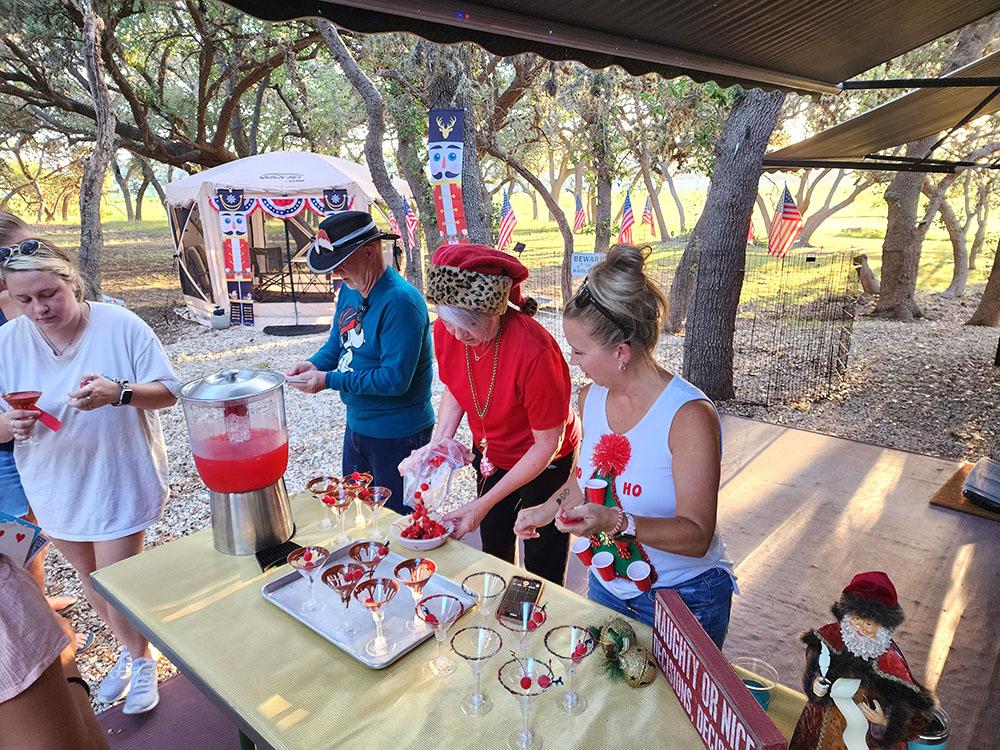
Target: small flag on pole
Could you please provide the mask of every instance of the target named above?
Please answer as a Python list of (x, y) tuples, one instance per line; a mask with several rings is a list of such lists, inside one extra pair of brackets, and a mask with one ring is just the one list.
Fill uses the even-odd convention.
[(500, 217), (497, 248), (501, 250), (505, 249), (510, 242), (512, 234), (517, 223), (516, 215), (510, 203), (507, 191), (505, 190), (503, 196), (503, 200)]
[(795, 204), (786, 184), (783, 191), (781, 201), (777, 207), (770, 228), (768, 242), (768, 254), (782, 259), (788, 252), (801, 232), (803, 225), (801, 213)]
[(419, 220), (415, 213), (411, 204), (404, 198), (403, 205), (405, 216), (405, 221), (407, 229), (407, 236), (410, 246), (414, 247), (416, 243), (416, 229), (419, 224)]
[(641, 224), (644, 225), (648, 224), (650, 229), (651, 236), (656, 237), (656, 232), (652, 208), (651, 199), (648, 195), (647, 198), (641, 219)]
[(576, 209), (573, 228), (573, 232), (577, 233), (581, 231), (585, 224), (586, 220), (583, 203), (579, 194), (575, 195), (576, 203)]
[(634, 217), (629, 193), (626, 194), (620, 230), (617, 239), (617, 244), (632, 244), (632, 227), (634, 224)]
[(388, 215), (388, 219), (392, 233), (399, 235), (400, 233), (400, 229), (397, 221), (394, 214), (390, 208)]
[(747, 239), (747, 244), (754, 244), (754, 232), (755, 230), (753, 220), (751, 215), (749, 223)]

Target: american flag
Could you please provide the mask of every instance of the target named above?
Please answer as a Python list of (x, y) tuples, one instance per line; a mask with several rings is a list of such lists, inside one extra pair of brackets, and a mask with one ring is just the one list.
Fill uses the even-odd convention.
[(410, 246), (414, 247), (416, 243), (415, 238), (416, 229), (419, 224), (419, 220), (415, 213), (411, 204), (404, 198), (403, 203), (403, 207), (405, 215), (405, 221), (407, 229), (407, 236)]
[(573, 231), (575, 234), (581, 231), (585, 224), (586, 218), (583, 203), (579, 194), (575, 195), (576, 203), (576, 211), (574, 220)]
[(397, 221), (394, 214), (390, 208), (388, 215), (388, 219), (392, 233), (396, 234), (400, 234), (400, 229)]
[(620, 230), (617, 239), (617, 244), (632, 244), (632, 227), (634, 224), (634, 217), (629, 193), (626, 194)]
[(656, 231), (654, 222), (654, 218), (652, 210), (651, 198), (647, 196), (647, 198), (641, 219), (641, 225), (649, 224), (651, 236), (656, 237)]
[(499, 234), (497, 244), (498, 249), (503, 250), (510, 243), (512, 234), (517, 223), (516, 215), (510, 203), (507, 191), (505, 190), (503, 196), (503, 202), (501, 210), (499, 226)]
[(747, 244), (754, 244), (754, 232), (755, 230), (753, 220), (751, 215), (749, 223), (747, 239)]
[(788, 252), (801, 232), (803, 225), (801, 213), (795, 204), (786, 184), (783, 191), (781, 201), (777, 207), (770, 228), (768, 242), (768, 254), (782, 259)]

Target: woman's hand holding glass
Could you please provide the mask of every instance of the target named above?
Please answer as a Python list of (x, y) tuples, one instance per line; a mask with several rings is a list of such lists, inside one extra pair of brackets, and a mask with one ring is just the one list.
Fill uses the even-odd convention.
[(29, 440), (40, 413), (32, 410), (11, 409), (7, 411), (0, 413), (0, 420), (10, 432), (14, 440), (20, 442)]

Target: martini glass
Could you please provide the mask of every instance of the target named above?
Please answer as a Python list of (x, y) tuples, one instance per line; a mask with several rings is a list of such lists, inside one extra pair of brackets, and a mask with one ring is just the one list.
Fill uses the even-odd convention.
[(424, 631), (427, 627), (424, 621), (416, 613), (416, 608), (423, 595), (422, 593), (426, 585), (437, 569), (433, 561), (427, 558), (412, 558), (401, 562), (395, 567), (393, 574), (396, 580), (408, 588), (414, 601), (415, 611), (414, 617), (406, 623), (406, 628), (412, 632)]
[(353, 544), (348, 550), (348, 556), (353, 560), (361, 564), (366, 570), (366, 575), (370, 577), (374, 577), (374, 571), (382, 560), (388, 555), (389, 551), (388, 543), (367, 540)]
[(531, 715), (535, 699), (561, 680), (555, 680), (550, 665), (532, 657), (515, 657), (504, 663), (498, 671), (499, 682), (517, 701), (521, 712), (522, 720), (521, 728), (511, 733), (508, 738), (508, 747), (512, 750), (535, 750), (542, 747), (542, 738), (531, 729)]
[(586, 710), (587, 702), (585, 698), (574, 690), (574, 679), (577, 667), (582, 661), (594, 651), (596, 644), (593, 638), (585, 627), (574, 625), (561, 625), (551, 629), (545, 634), (544, 642), (546, 649), (554, 656), (563, 662), (568, 680), (567, 690), (560, 705), (562, 711), (571, 715), (578, 715)]
[(351, 504), (353, 500), (352, 496), (345, 488), (341, 487), (336, 490), (334, 494), (324, 496), (323, 501), (325, 505), (328, 505), (336, 511), (338, 517), (340, 532), (336, 538), (336, 543), (341, 546), (347, 545), (351, 540), (346, 531), (345, 520), (345, 516), (347, 509)]
[(354, 598), (368, 608), (371, 613), (376, 626), (376, 636), (366, 644), (365, 650), (370, 656), (381, 657), (386, 655), (396, 648), (396, 644), (387, 640), (384, 636), (382, 630), (382, 623), (385, 617), (383, 609), (394, 597), (398, 593), (399, 585), (395, 580), (387, 578), (377, 578), (364, 581), (358, 584), (353, 592)]
[(544, 605), (540, 605), (529, 602), (520, 602), (521, 612), (517, 619), (510, 619), (504, 616), (502, 617), (498, 615), (497, 620), (501, 625), (516, 636), (518, 640), (518, 655), (524, 658), (528, 655), (533, 634), (544, 624), (547, 618)]
[[(42, 394), (40, 391), (35, 391), (27, 390), (23, 391), (8, 392), (3, 394), (3, 398), (12, 409), (29, 411), (34, 409), (38, 400)], [(21, 448), (26, 448), (38, 445), (38, 440), (34, 437), (30, 437), (22, 441), (16, 441), (15, 446)]]
[(324, 583), (336, 591), (344, 607), (345, 613), (343, 623), (339, 630), (345, 635), (353, 635), (358, 631), (357, 626), (350, 621), (349, 614), (349, 606), (352, 594), (365, 573), (365, 568), (357, 563), (345, 563), (330, 566), (321, 576)]
[(462, 588), (465, 593), (475, 598), (477, 603), (478, 615), (485, 623), (491, 622), (493, 612), (507, 584), (506, 580), (501, 576), (493, 572), (481, 571), (466, 576), (462, 582)]
[(329, 551), (321, 546), (309, 546), (299, 548), (290, 553), (287, 559), (288, 564), (294, 568), (308, 580), (308, 597), (300, 606), (301, 612), (313, 612), (325, 610), (325, 605), (317, 600), (314, 596), (313, 587), (315, 574), (322, 569), (329, 557)]
[(333, 499), (337, 496), (340, 479), (336, 477), (327, 475), (318, 475), (307, 482), (306, 488), (317, 500), (321, 501), (324, 512), (323, 517), (319, 524), (320, 529), (329, 529), (333, 526), (330, 510), (333, 505)]
[(377, 524), (377, 518), (380, 511), (391, 496), (391, 490), (384, 487), (374, 486), (376, 487), (364, 487), (358, 491), (358, 496), (362, 503), (369, 509), (371, 526), (372, 528), (369, 538), (379, 541), (383, 541), (389, 539), (386, 535), (379, 531)]
[(451, 639), (451, 647), (454, 652), (469, 663), (475, 682), (475, 689), (473, 693), (465, 697), (461, 705), (462, 712), (469, 716), (481, 716), (490, 712), (493, 706), (493, 700), (482, 692), (481, 681), (483, 671), (487, 663), (498, 654), (502, 646), (502, 638), (497, 631), (487, 627), (473, 626), (460, 629)]
[(437, 656), (428, 663), (431, 673), (438, 677), (444, 677), (455, 671), (456, 667), (454, 662), (443, 654), (443, 647), (449, 627), (464, 613), (464, 606), (458, 598), (449, 594), (439, 594), (430, 595), (423, 598), (417, 603), (416, 614), (427, 625), (433, 628), (435, 637), (438, 643)]
[(355, 528), (366, 528), (366, 523), (359, 495), (360, 490), (369, 487), (374, 479), (370, 473), (362, 473), (355, 470), (353, 473), (345, 476), (342, 481), (344, 485), (354, 498), (359, 499), (355, 522)]

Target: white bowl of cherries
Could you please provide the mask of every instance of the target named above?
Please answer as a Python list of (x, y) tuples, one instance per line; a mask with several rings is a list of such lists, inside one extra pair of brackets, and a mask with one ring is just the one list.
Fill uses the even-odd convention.
[(393, 536), (401, 545), (411, 550), (424, 551), (434, 549), (443, 545), (454, 528), (450, 523), (443, 523), (429, 516), (423, 505), (418, 503), (416, 509), (413, 514), (394, 521), (391, 527)]

